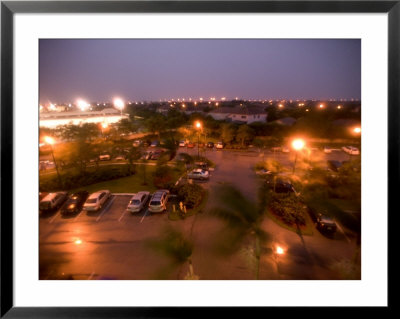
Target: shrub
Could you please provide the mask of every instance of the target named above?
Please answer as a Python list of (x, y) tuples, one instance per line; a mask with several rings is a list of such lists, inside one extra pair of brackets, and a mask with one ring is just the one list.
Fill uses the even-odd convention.
[(186, 184), (179, 186), (177, 189), (178, 200), (183, 202), (186, 207), (188, 208), (192, 208), (196, 207), (201, 203), (204, 192), (203, 188), (200, 185), (196, 184)]
[(173, 185), (173, 170), (169, 167), (165, 165), (160, 165), (162, 166), (158, 166), (153, 174), (153, 183), (157, 188), (161, 188), (170, 189)]
[(271, 197), (269, 206), (273, 213), (280, 217), (282, 221), (289, 225), (305, 225), (306, 222), (305, 217), (305, 209), (303, 205), (295, 195), (289, 194), (273, 194)]

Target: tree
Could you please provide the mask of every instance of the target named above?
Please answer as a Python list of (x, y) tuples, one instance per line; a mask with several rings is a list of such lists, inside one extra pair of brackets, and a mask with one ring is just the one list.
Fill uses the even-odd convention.
[(221, 136), (222, 140), (226, 143), (231, 143), (235, 139), (235, 135), (236, 129), (235, 125), (226, 123), (222, 125), (221, 130)]
[[(131, 146), (127, 154), (126, 155), (126, 159), (128, 160), (130, 172), (132, 172), (133, 164), (134, 161), (139, 160), (140, 156), (141, 156), (141, 152), (140, 152), (139, 148)], [(133, 170), (134, 172), (136, 171), (134, 170)]]
[(233, 186), (225, 184), (218, 186), (214, 189), (217, 202), (215, 206), (210, 210), (210, 214), (219, 218), (225, 222), (228, 230), (229, 239), (220, 243), (221, 252), (226, 253), (232, 253), (240, 247), (246, 239), (252, 239), (254, 243), (254, 256), (256, 260), (256, 265), (255, 278), (259, 280), (259, 274), (261, 254), (261, 246), (270, 241), (270, 235), (263, 230), (261, 226), (264, 209), (262, 205), (258, 207), (252, 202), (245, 198), (241, 192)]
[(247, 125), (243, 124), (244, 125), (241, 125), (237, 131), (236, 137), (240, 142), (243, 147), (246, 142), (250, 142), (254, 137), (254, 133), (255, 134), (253, 129)]
[[(163, 234), (160, 239), (151, 239), (146, 242), (147, 246), (155, 251), (160, 253), (167, 257), (170, 261), (170, 265), (168, 270), (173, 270), (179, 267), (180, 268), (186, 264), (188, 265), (188, 270), (187, 274), (183, 279), (200, 279), (194, 272), (192, 260), (193, 246), (193, 242), (189, 239), (184, 236), (181, 232), (170, 226), (164, 229)], [(178, 274), (178, 279), (180, 279), (179, 276), (180, 271)]]

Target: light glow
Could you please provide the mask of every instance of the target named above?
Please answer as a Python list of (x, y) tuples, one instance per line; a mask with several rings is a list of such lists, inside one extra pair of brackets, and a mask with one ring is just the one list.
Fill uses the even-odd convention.
[(299, 150), (303, 149), (305, 145), (305, 142), (301, 139), (295, 139), (292, 143), (292, 147), (296, 150), (298, 151)]

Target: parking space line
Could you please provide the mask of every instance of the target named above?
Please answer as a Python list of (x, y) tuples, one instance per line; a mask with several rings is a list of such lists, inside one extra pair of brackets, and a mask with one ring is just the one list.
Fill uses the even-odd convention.
[(82, 208), (78, 215), (74, 218), (74, 222), (76, 222), (79, 217), (80, 215), (81, 217), (81, 215), (84, 210)]
[(124, 211), (118, 220), (120, 222), (124, 216), (126, 214), (127, 210), (124, 210)]
[(148, 209), (147, 209), (140, 222), (141, 224), (142, 222), (146, 216), (148, 212)]
[(58, 210), (57, 212), (49, 222), (50, 225), (55, 219), (59, 214), (60, 216), (60, 211), (62, 210)]
[(115, 199), (115, 197), (113, 197), (108, 204), (103, 210), (101, 214), (100, 214), (96, 220), (96, 222), (98, 222), (102, 216), (103, 216), (105, 212), (107, 212), (109, 208)]

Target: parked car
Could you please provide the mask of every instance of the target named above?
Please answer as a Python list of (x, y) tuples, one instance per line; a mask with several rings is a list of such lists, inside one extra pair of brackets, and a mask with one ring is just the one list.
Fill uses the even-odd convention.
[(137, 147), (139, 147), (142, 143), (142, 141), (140, 140), (135, 140), (132, 145), (132, 146)]
[(158, 190), (152, 195), (148, 208), (148, 210), (153, 213), (157, 213), (164, 212), (166, 209), (167, 202), (168, 200), (169, 190)]
[(338, 172), (339, 168), (343, 165), (342, 164), (340, 161), (332, 160), (328, 160), (327, 162), (328, 166), (328, 169), (332, 170), (330, 171)]
[(129, 202), (128, 207), (127, 205), (127, 210), (131, 212), (131, 213), (140, 212), (144, 207), (148, 200), (150, 196), (150, 192), (146, 191), (141, 191), (134, 195)]
[(110, 160), (111, 160), (111, 156), (108, 154), (103, 154), (99, 156), (99, 160), (103, 161)]
[(197, 168), (202, 169), (208, 171), (209, 169), (208, 164), (205, 162), (196, 162), (194, 163)]
[(205, 170), (198, 168), (199, 169), (195, 169), (188, 173), (188, 178), (191, 179), (201, 180), (205, 180), (209, 179), (209, 172)]
[(186, 148), (194, 148), (195, 147), (195, 143), (191, 142), (188, 142), (186, 146), (188, 147)]
[(151, 155), (150, 159), (153, 160), (158, 160), (164, 151), (160, 150), (155, 150), (157, 151), (154, 151)]
[(158, 140), (154, 140), (153, 142), (152, 140), (150, 147), (158, 147), (160, 144)]
[(266, 169), (263, 169), (256, 171), (256, 175), (261, 176), (265, 176), (272, 175), (272, 172)]
[(204, 148), (205, 146), (205, 144), (203, 143), (198, 143), (198, 147), (200, 148)]
[(151, 157), (153, 153), (154, 152), (148, 151), (146, 152), (142, 155), (140, 159), (149, 160)]
[(212, 142), (207, 142), (207, 146), (206, 144), (207, 148), (213, 148), (214, 147), (214, 143)]
[(46, 196), (48, 195), (48, 192), (39, 192), (39, 202)]
[(274, 190), (277, 193), (288, 193), (292, 192), (296, 193), (294, 188), (292, 184), (289, 180), (283, 179), (279, 177), (275, 177), (277, 178), (272, 178), (268, 183)]
[(274, 147), (271, 147), (271, 151), (274, 152), (281, 152), (282, 148), (278, 146)]
[(351, 146), (346, 146), (342, 147), (342, 150), (346, 153), (350, 154), (351, 155), (359, 155), (360, 153), (358, 148)]
[(83, 206), (83, 210), (88, 211), (96, 211), (100, 210), (109, 198), (110, 198), (111, 194), (109, 190), (102, 190), (91, 194), (87, 199), (84, 205)]
[(90, 194), (86, 191), (80, 191), (70, 195), (64, 204), (61, 209), (61, 214), (64, 215), (75, 214), (80, 212), (83, 206), (89, 195)]
[(179, 142), (179, 146), (181, 147), (185, 147), (186, 145), (186, 141), (182, 140)]
[(55, 193), (50, 193), (48, 194), (40, 201), (39, 206), (39, 210), (43, 213), (51, 212), (56, 210), (60, 208), (67, 198), (67, 192), (53, 192)]
[(223, 149), (225, 146), (225, 144), (221, 141), (217, 143), (216, 146), (217, 149)]
[(317, 227), (321, 232), (332, 233), (336, 232), (337, 228), (336, 222), (330, 217), (326, 215), (322, 214), (319, 214), (317, 218), (317, 222), (316, 223)]
[(329, 147), (325, 146), (323, 149), (324, 153), (328, 153), (326, 154), (332, 153), (332, 149)]
[(119, 156), (115, 157), (116, 162), (117, 161), (121, 161), (125, 160), (125, 156), (121, 155), (117, 155)]

